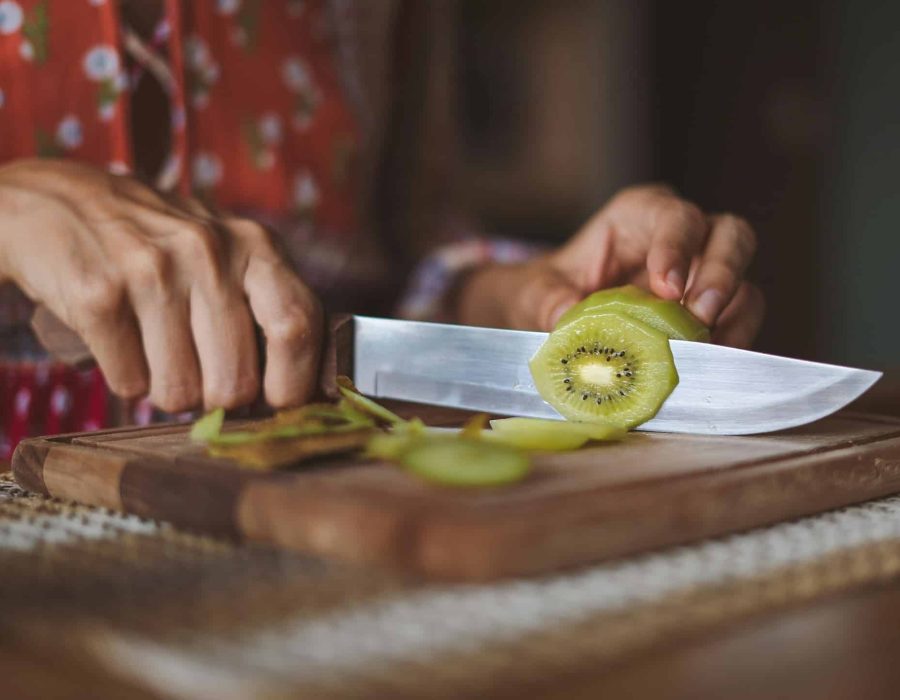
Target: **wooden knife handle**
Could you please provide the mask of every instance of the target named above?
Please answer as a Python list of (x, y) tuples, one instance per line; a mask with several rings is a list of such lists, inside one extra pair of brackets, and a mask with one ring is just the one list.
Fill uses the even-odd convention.
[[(321, 393), (330, 398), (336, 398), (339, 394), (335, 380), (338, 375), (343, 374), (352, 377), (353, 367), (353, 319), (351, 315), (342, 313), (333, 315), (326, 319), (326, 334), (320, 368), (319, 387)], [(32, 316), (31, 325), (38, 339), (52, 357), (70, 366), (87, 367), (95, 363), (92, 353), (81, 337), (44, 306), (39, 304)], [(264, 363), (264, 343), (260, 342), (261, 354), (261, 363)], [(257, 326), (257, 335), (262, 333)]]

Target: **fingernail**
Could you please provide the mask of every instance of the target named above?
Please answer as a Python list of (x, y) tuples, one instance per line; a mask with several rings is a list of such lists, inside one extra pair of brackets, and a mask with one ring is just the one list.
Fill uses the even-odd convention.
[(667, 284), (672, 290), (680, 295), (684, 290), (684, 278), (680, 271), (674, 268), (668, 272), (665, 279), (666, 279)]
[(690, 306), (692, 312), (702, 321), (708, 324), (713, 322), (722, 305), (722, 294), (718, 291), (714, 289), (708, 289), (701, 294)]

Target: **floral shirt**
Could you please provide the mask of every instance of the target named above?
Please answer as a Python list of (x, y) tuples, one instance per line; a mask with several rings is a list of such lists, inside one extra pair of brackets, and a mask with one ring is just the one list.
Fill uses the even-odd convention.
[[(359, 211), (361, 116), (348, 97), (354, 85), (338, 47), (348, 0), (160, 0), (160, 20), (151, 36), (141, 35), (125, 23), (122, 8), (113, 0), (0, 0), (0, 163), (33, 156), (79, 159), (118, 174), (136, 171), (132, 131), (144, 115), (133, 112), (132, 95), (142, 80), (155, 80), (166, 96), (168, 148), (150, 184), (201, 197), (213, 205), (260, 219), (281, 234), (300, 274), (325, 300), (366, 310), (359, 300), (372, 299), (392, 284), (389, 260), (362, 222)], [(80, 372), (48, 363), (24, 328), (30, 305), (15, 291), (4, 290), (0, 303), (0, 339), (5, 361), (0, 363), (0, 458), (27, 434), (96, 429), (113, 421), (102, 376), (97, 370)], [(435, 252), (417, 270), (399, 312), (419, 318), (440, 318), (440, 299), (457, 272), (489, 259), (520, 260), (528, 253), (515, 245), (473, 240)], [(152, 416), (148, 405), (117, 420), (146, 422)]]

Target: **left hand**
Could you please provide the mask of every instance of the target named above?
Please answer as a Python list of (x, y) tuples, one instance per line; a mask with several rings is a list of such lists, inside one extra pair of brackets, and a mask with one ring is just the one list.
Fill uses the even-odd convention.
[(522, 265), (490, 266), (471, 275), (460, 292), (458, 307), (461, 322), (546, 331), (550, 331), (566, 310), (593, 291), (629, 283), (638, 285), (665, 299), (679, 300), (712, 331), (713, 342), (740, 347), (749, 346), (758, 332), (764, 313), (764, 301), (759, 289), (742, 279), (756, 249), (756, 234), (745, 220), (730, 214), (707, 214), (663, 186), (637, 186), (621, 191), (565, 244), (554, 251)]

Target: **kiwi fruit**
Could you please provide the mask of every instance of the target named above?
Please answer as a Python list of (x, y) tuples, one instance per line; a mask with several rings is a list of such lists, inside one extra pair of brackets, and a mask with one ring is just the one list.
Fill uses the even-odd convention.
[(630, 316), (615, 312), (604, 312), (580, 317), (552, 332), (530, 361), (530, 368), (537, 392), (561, 415), (573, 421), (600, 422), (624, 429), (630, 429), (652, 418), (678, 383), (678, 378), (668, 339), (662, 332)]
[(463, 487), (475, 487), (498, 486), (516, 482), (524, 478), (530, 470), (530, 460), (523, 452), (504, 445), (488, 443), (481, 440), (461, 437), (430, 436), (415, 440), (397, 457), (402, 467), (427, 480), (444, 485)]
[(481, 433), (484, 439), (522, 449), (537, 451), (564, 451), (576, 449), (593, 440), (614, 440), (622, 438), (625, 433), (623, 429), (603, 423), (590, 423), (518, 417), (517, 418), (495, 419), (490, 422), (492, 430)]
[(205, 442), (219, 436), (223, 425), (225, 412), (223, 408), (217, 408), (207, 413), (194, 422), (190, 432), (190, 438), (195, 441)]
[(608, 311), (626, 314), (660, 331), (671, 339), (695, 341), (708, 341), (710, 337), (709, 330), (679, 302), (661, 299), (634, 285), (627, 285), (595, 292), (562, 314), (555, 328), (560, 328), (580, 317)]

